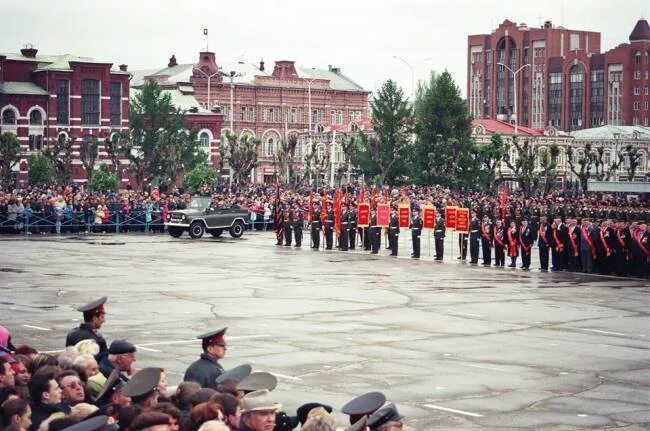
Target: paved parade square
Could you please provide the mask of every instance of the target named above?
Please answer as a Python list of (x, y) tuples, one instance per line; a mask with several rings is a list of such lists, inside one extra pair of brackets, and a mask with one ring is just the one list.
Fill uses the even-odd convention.
[(29, 344), (46, 351), (62, 350), (66, 333), (80, 322), (76, 307), (99, 296), (108, 295), (106, 322), (101, 330), (108, 342), (123, 337), (138, 345), (136, 366), (164, 366), (172, 386), (179, 383), (187, 366), (199, 356), (201, 346), (195, 335), (227, 325), (228, 353), (222, 363), (227, 369), (247, 361), (256, 370), (270, 371), (280, 379), (275, 394), (289, 413), (304, 402), (319, 401), (333, 405), (341, 421), (340, 406), (358, 394), (378, 390), (397, 403), (408, 429), (481, 429), (500, 430), (647, 429), (650, 425), (650, 287), (647, 281), (609, 277), (476, 267), (459, 263), (451, 252), (452, 237), (447, 238), (445, 262), (433, 262), (424, 241), (422, 260), (409, 259), (410, 244), (403, 242), (398, 259), (364, 252), (327, 252), (274, 246), (273, 233), (246, 232), (241, 241), (229, 238), (173, 239), (166, 235), (121, 235), (0, 237), (0, 322), (12, 331), (14, 344)]

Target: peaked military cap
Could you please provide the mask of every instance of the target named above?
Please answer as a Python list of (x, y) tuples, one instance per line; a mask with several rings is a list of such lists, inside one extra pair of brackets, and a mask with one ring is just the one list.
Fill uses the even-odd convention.
[(224, 338), (224, 336), (227, 330), (227, 327), (226, 327), (213, 331), (207, 332), (196, 337), (202, 340), (204, 344), (216, 344), (222, 346), (226, 345)]
[(144, 368), (136, 373), (126, 384), (123, 390), (123, 395), (130, 397), (141, 397), (147, 395), (152, 392), (157, 388), (158, 382), (162, 371), (160, 368), (151, 367), (147, 368)]
[(396, 422), (400, 421), (404, 418), (399, 412), (395, 404), (391, 402), (387, 404), (379, 409), (369, 417), (367, 425), (371, 430), (375, 430), (386, 424), (390, 422)]
[(87, 304), (81, 306), (77, 308), (77, 311), (86, 313), (87, 312), (93, 312), (91, 311), (100, 312), (104, 312), (104, 305), (107, 300), (107, 297), (101, 297)]
[(94, 401), (96, 405), (100, 406), (108, 402), (110, 398), (115, 391), (124, 388), (124, 383), (120, 377), (119, 372), (115, 369), (113, 369), (110, 374), (100, 391), (97, 395)]
[(324, 408), (328, 413), (331, 413), (333, 409), (331, 406), (323, 404), (316, 402), (311, 402), (302, 405), (298, 408), (296, 412), (298, 418), (301, 425), (304, 425), (308, 418), (309, 412), (314, 409), (320, 407)]
[(110, 345), (108, 350), (109, 354), (115, 354), (113, 355), (133, 353), (137, 350), (136, 349), (135, 345), (125, 340), (114, 340)]
[(242, 391), (249, 392), (261, 390), (266, 390), (271, 391), (276, 388), (277, 384), (277, 378), (273, 374), (266, 372), (253, 372), (237, 384), (236, 389)]
[(63, 429), (62, 431), (95, 431), (100, 430), (104, 428), (108, 421), (108, 416), (104, 415), (100, 415), (82, 421), (76, 424)]
[(220, 375), (215, 379), (217, 384), (224, 382), (226, 380), (234, 380), (240, 382), (251, 374), (252, 370), (251, 365), (247, 364), (243, 364), (226, 371)]
[(346, 431), (361, 431), (366, 429), (367, 425), (368, 418), (367, 416), (363, 416), (362, 418), (358, 420), (353, 424), (349, 427), (344, 430)]
[(371, 415), (381, 407), (386, 402), (386, 398), (384, 394), (380, 392), (368, 392), (370, 393), (363, 394), (351, 400), (341, 408), (342, 412), (350, 416), (350, 425), (355, 423), (364, 416)]

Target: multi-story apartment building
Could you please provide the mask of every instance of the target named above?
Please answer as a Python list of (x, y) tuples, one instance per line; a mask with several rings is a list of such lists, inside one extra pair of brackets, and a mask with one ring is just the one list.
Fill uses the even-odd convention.
[(510, 121), (529, 128), (571, 131), (605, 125), (626, 126), (648, 126), (650, 117), (648, 89), (650, 85), (650, 27), (644, 18), (635, 24), (628, 42), (601, 54), (600, 32), (570, 30), (547, 21), (538, 29), (506, 20), (490, 34), (468, 35), (467, 86), (467, 101), (470, 112), (474, 117)]

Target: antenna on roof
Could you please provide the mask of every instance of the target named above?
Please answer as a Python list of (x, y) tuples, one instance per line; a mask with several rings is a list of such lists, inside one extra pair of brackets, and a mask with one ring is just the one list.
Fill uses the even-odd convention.
[(206, 43), (206, 52), (209, 52), (208, 28), (204, 28), (203, 31), (204, 37), (205, 35)]

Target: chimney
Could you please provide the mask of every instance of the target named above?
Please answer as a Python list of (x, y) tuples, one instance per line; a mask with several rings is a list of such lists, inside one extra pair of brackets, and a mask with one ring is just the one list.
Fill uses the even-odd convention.
[(38, 51), (38, 50), (31, 45), (26, 45), (25, 48), (21, 49), (21, 54), (25, 57), (31, 58), (35, 58)]
[(177, 61), (175, 57), (175, 55), (172, 55), (168, 63), (168, 67), (173, 67), (177, 65)]
[(328, 70), (331, 71), (332, 71), (332, 65), (330, 65), (332, 64), (328, 65)]
[(119, 64), (119, 70), (122, 71), (126, 72), (127, 71), (127, 67), (129, 67), (125, 64), (121, 64), (120, 66)]
[(548, 20), (546, 21), (544, 21), (543, 29), (552, 29), (552, 21)]
[(263, 59), (261, 59), (259, 65), (259, 69), (260, 71), (264, 71), (265, 69), (264, 64), (265, 64)]

